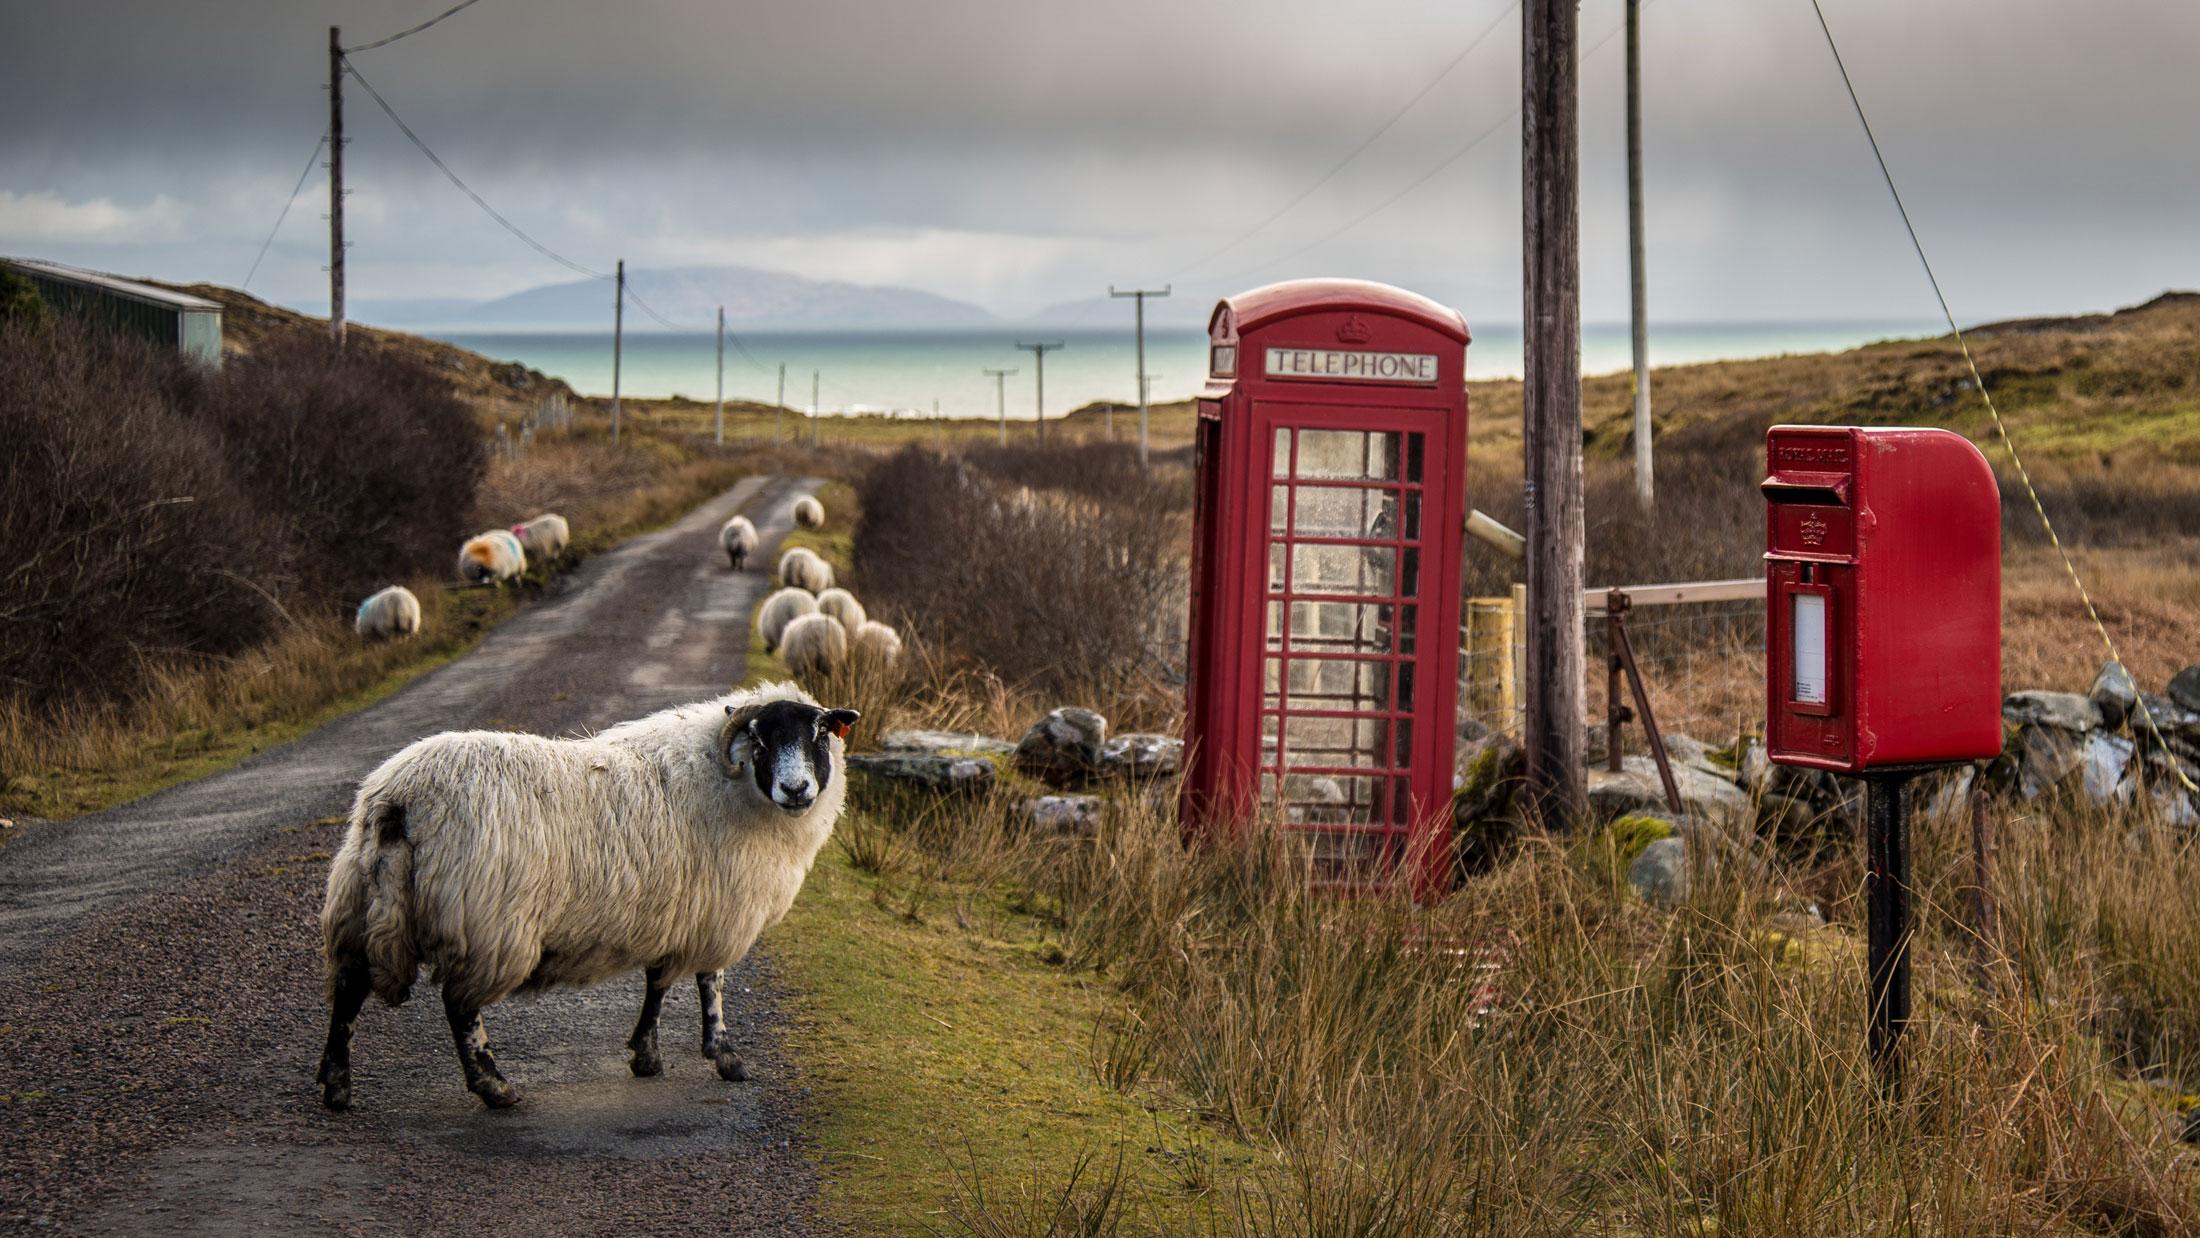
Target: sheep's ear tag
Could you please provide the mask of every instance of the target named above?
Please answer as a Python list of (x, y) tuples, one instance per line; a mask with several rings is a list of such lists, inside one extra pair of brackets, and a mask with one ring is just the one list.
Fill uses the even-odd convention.
[(837, 737), (846, 738), (855, 722), (860, 720), (860, 714), (853, 710), (840, 709), (825, 712), (821, 720), (824, 727)]

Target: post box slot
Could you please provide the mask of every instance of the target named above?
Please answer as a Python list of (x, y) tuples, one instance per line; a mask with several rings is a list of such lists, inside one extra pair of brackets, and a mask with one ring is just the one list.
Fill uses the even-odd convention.
[(1787, 504), (1818, 506), (1846, 506), (1846, 485), (1809, 485), (1767, 480), (1760, 486), (1768, 501)]

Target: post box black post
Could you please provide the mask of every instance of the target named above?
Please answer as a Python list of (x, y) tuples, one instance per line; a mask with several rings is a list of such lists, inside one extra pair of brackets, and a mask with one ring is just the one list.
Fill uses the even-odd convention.
[(1901, 1037), (1910, 1020), (1911, 1002), (1909, 943), (1911, 931), (1909, 819), (1911, 770), (1878, 770), (1866, 776), (1867, 924), (1867, 967), (1870, 1008), (1868, 1050), (1883, 1086), (1890, 1095), (1898, 1093), (1901, 1085)]

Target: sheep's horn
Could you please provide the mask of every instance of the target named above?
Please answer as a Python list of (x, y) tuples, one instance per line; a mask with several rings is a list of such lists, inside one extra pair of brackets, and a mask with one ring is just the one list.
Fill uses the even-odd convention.
[(738, 733), (747, 724), (744, 717), (731, 715), (729, 706), (729, 716), (718, 733), (714, 755), (715, 759), (728, 779), (738, 780), (745, 776), (745, 770), (730, 756), (731, 744)]

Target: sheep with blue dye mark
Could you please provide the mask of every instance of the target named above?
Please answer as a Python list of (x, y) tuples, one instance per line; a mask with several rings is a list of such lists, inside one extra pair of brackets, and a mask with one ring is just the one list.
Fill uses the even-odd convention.
[(787, 627), (797, 619), (817, 611), (816, 599), (806, 591), (792, 587), (781, 589), (767, 597), (756, 613), (758, 632), (766, 652), (773, 652), (779, 647)]
[(536, 561), (547, 562), (553, 561), (563, 554), (570, 542), (570, 527), (564, 517), (554, 513), (547, 513), (531, 520), (513, 526), (511, 531), (518, 539), (525, 553)]
[(833, 586), (833, 572), (831, 566), (813, 551), (805, 547), (793, 547), (782, 553), (778, 566), (778, 579), (782, 585), (804, 589), (814, 595), (825, 591)]
[(755, 552), (759, 544), (759, 536), (752, 522), (746, 516), (736, 515), (728, 520), (721, 529), (720, 540), (721, 546), (728, 558), (731, 570), (738, 571), (742, 568), (748, 556)]
[(469, 584), (498, 584), (517, 579), (525, 573), (527, 565), (526, 553), (518, 537), (508, 530), (499, 529), (486, 532), (469, 539), (462, 547), (459, 558), (459, 575)]
[(846, 627), (831, 615), (819, 612), (798, 617), (786, 627), (780, 645), (779, 654), (786, 667), (799, 678), (812, 679), (830, 674), (846, 661), (850, 639)]
[(792, 516), (795, 524), (801, 528), (810, 529), (821, 528), (825, 521), (825, 513), (820, 501), (813, 496), (805, 495), (796, 500), (792, 509)]
[(518, 1099), (489, 1050), (480, 1011), (520, 991), (593, 984), (638, 969), (647, 977), (640, 1021), (629, 1041), (631, 1071), (641, 1078), (663, 1073), (656, 1028), (664, 994), (678, 976), (694, 975), (703, 1006), (702, 1050), (728, 1082), (747, 1077), (722, 1025), (722, 976), (790, 906), (841, 811), (845, 782), (836, 776), (855, 711), (824, 708), (792, 684), (775, 684), (665, 711), (583, 738), (557, 739), (502, 732), (452, 732), (417, 741), (381, 765), (359, 786), (343, 845), (331, 865), (322, 915), (326, 995), (332, 1014), (318, 1079), (326, 1106), (343, 1110), (353, 1097), (350, 1046), (354, 1021), (370, 992), (393, 1006), (406, 1000), (422, 967), (438, 985), (467, 1088), (492, 1108)]
[(416, 595), (403, 586), (392, 586), (372, 594), (361, 603), (356, 611), (354, 625), (356, 634), (363, 639), (371, 640), (410, 637), (419, 633), (422, 621), (421, 605)]
[(844, 588), (832, 587), (817, 594), (817, 608), (820, 613), (829, 615), (842, 622), (852, 640), (867, 619), (866, 610), (852, 593)]

